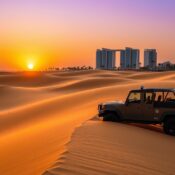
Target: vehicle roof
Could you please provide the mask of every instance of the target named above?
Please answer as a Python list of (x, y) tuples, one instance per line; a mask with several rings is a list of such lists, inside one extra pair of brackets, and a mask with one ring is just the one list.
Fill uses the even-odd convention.
[(142, 91), (147, 92), (175, 92), (175, 89), (171, 88), (152, 88), (148, 89), (143, 89), (131, 90), (131, 92), (142, 92), (140, 91), (144, 92)]

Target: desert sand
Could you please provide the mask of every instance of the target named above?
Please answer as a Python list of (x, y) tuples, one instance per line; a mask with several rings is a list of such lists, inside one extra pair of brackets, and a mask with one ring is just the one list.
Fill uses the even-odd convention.
[(56, 163), (52, 168), (47, 171), (44, 175), (75, 175), (90, 175), (88, 174), (97, 175), (127, 175), (125, 174), (132, 175), (138, 174), (149, 175), (163, 175), (174, 174), (175, 170), (174, 161), (175, 163), (175, 157), (174, 159), (175, 152), (174, 148), (175, 146), (175, 142), (174, 138), (170, 138), (163, 134), (161, 128), (157, 126), (147, 126), (147, 130), (143, 129), (141, 124), (138, 128), (131, 125), (117, 123), (101, 122), (97, 120), (91, 120), (87, 122), (81, 127), (76, 130), (72, 137), (70, 144), (68, 145), (68, 149)]
[(130, 71), (126, 72), (98, 71), (83, 71), (81, 72), (63, 72), (41, 73), (30, 72), (26, 73), (0, 73), (0, 157), (0, 174), (7, 175), (25, 175), (58, 174), (158, 174), (173, 174), (175, 171), (174, 165), (175, 159), (175, 139), (162, 133), (160, 126), (141, 126), (112, 123), (105, 123), (97, 119), (91, 120), (97, 113), (97, 104), (104, 101), (119, 100), (124, 100), (130, 89), (138, 89), (142, 84), (146, 87), (174, 87), (175, 76), (174, 72), (159, 72), (155, 73), (147, 72), (134, 72)]

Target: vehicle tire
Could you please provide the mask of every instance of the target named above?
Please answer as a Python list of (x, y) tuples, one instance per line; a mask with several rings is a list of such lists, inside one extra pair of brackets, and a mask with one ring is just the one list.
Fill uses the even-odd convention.
[(171, 118), (167, 119), (164, 123), (164, 132), (169, 135), (175, 136), (175, 118)]
[(110, 112), (112, 113), (108, 113), (104, 114), (103, 119), (103, 121), (108, 121), (119, 122), (120, 121), (118, 116), (114, 113)]

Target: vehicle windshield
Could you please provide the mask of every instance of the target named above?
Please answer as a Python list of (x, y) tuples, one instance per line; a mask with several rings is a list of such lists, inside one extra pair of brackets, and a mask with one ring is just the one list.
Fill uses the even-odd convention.
[(141, 101), (141, 93), (139, 92), (131, 92), (128, 97), (127, 102), (130, 103), (140, 103)]

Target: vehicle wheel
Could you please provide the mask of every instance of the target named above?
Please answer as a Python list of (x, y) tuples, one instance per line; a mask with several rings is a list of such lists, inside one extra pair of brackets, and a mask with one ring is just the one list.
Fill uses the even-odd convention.
[(164, 123), (164, 131), (166, 134), (175, 136), (175, 118), (171, 118), (167, 119)]
[(103, 117), (103, 121), (111, 121), (115, 122), (119, 121), (119, 117), (114, 113), (106, 113)]

